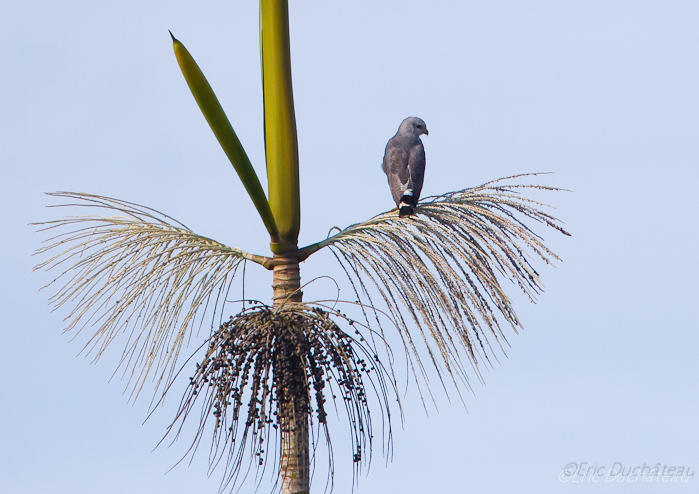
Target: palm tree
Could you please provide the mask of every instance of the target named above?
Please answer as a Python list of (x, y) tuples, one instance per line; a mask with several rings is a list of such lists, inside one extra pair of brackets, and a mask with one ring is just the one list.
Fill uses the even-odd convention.
[[(175, 53), (187, 83), (208, 122), (250, 196), (270, 236), (271, 256), (251, 254), (198, 235), (166, 214), (127, 201), (82, 193), (50, 193), (66, 202), (60, 205), (98, 208), (118, 215), (79, 215), (42, 223), (42, 229), (56, 232), (38, 252), (51, 255), (36, 268), (61, 271), (51, 284), (58, 286), (50, 301), (57, 307), (70, 306), (68, 330), (96, 327), (85, 348), (98, 358), (115, 339), (127, 339), (120, 365), (135, 400), (151, 377), (156, 408), (182, 370), (193, 369), (190, 382), (166, 436), (179, 437), (186, 419), (198, 408), (199, 424), (188, 452), (196, 452), (208, 427), (213, 427), (210, 466), (224, 465), (222, 489), (245, 477), (251, 467), (268, 468), (283, 493), (309, 493), (313, 452), (320, 436), (330, 444), (326, 403), (339, 401), (344, 405), (353, 439), (356, 472), (370, 460), (374, 433), (369, 403), (378, 404), (384, 434), (390, 445), (391, 400), (397, 397), (392, 354), (384, 330), (396, 329), (418, 386), (426, 381), (426, 360), (432, 363), (442, 379), (452, 380), (457, 390), (468, 385), (467, 362), (480, 379), (479, 367), (505, 340), (502, 321), (516, 330), (521, 325), (499, 280), (511, 279), (532, 301), (541, 289), (538, 274), (528, 260), (533, 256), (549, 263), (557, 258), (524, 222), (529, 219), (567, 234), (555, 218), (541, 210), (544, 205), (522, 196), (521, 190), (554, 188), (515, 182), (530, 175), (514, 176), (423, 200), (412, 217), (400, 219), (395, 209), (340, 231), (317, 243), (299, 249), (297, 242), (300, 224), (298, 157), (291, 77), (287, 0), (260, 0), (260, 11), (268, 196), (207, 80), (185, 47), (173, 37)], [(298, 264), (325, 246), (331, 249), (349, 279), (355, 298), (344, 303), (357, 317), (341, 312), (333, 301), (304, 302)], [(251, 301), (227, 321), (221, 319), (233, 278), (249, 261), (273, 271), (273, 304)], [(195, 367), (179, 358), (184, 345), (206, 321), (212, 332), (200, 348), (204, 356)]]

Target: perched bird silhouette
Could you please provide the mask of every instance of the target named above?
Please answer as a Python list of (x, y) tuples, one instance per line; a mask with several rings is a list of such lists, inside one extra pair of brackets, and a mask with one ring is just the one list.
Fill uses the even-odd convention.
[(401, 124), (395, 136), (388, 141), (383, 159), (382, 170), (386, 173), (393, 198), (399, 209), (399, 217), (411, 215), (418, 202), (423, 184), (425, 167), (425, 152), (420, 136), (422, 134), (429, 135), (425, 123), (422, 119), (415, 117), (407, 117)]

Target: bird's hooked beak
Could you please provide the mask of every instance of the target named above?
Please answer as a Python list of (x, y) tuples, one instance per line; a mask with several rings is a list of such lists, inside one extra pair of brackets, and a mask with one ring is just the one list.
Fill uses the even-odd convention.
[(425, 135), (429, 135), (429, 133), (426, 127), (424, 133)]

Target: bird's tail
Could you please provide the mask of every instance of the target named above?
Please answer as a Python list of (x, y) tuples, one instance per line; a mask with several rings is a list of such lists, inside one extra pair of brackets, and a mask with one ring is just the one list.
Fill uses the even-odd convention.
[(402, 217), (412, 215), (414, 211), (415, 203), (414, 197), (412, 189), (407, 189), (403, 194), (400, 200), (399, 207), (399, 217)]

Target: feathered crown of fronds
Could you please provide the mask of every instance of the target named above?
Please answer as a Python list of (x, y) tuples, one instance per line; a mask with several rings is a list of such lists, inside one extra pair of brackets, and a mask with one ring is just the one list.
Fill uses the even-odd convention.
[(542, 210), (546, 205), (522, 196), (520, 191), (530, 189), (552, 191), (560, 189), (538, 185), (508, 184), (511, 180), (537, 174), (526, 174), (495, 180), (476, 187), (423, 199), (412, 217), (399, 218), (395, 211), (383, 213), (365, 222), (350, 226), (317, 245), (330, 246), (353, 284), (357, 298), (375, 306), (367, 285), (373, 285), (391, 315), (392, 322), (399, 331), (416, 377), (427, 376), (411, 329), (416, 327), (424, 343), (430, 360), (438, 370), (445, 369), (459, 389), (459, 382), (467, 384), (467, 374), (459, 354), (459, 346), (480, 379), (479, 363), (493, 355), (493, 344), (503, 351), (506, 337), (501, 328), (499, 317), (516, 332), (521, 325), (510, 300), (499, 282), (504, 279), (515, 283), (533, 303), (543, 288), (538, 273), (530, 262), (537, 257), (548, 265), (559, 258), (545, 246), (542, 239), (525, 223), (528, 219), (568, 235), (556, 218)]
[[(524, 197), (521, 191), (560, 189), (512, 182), (536, 173), (494, 180), (480, 186), (422, 200), (411, 218), (399, 218), (395, 209), (353, 226), (299, 251), (300, 261), (329, 246), (350, 280), (367, 329), (378, 328), (380, 340), (385, 341), (381, 320), (387, 317), (399, 333), (418, 384), (427, 377), (425, 358), (432, 362), (442, 380), (447, 373), (457, 389), (468, 384), (467, 361), (480, 379), (479, 365), (506, 342), (502, 321), (516, 331), (521, 325), (500, 280), (512, 280), (532, 301), (543, 288), (531, 260), (538, 258), (547, 264), (558, 259), (526, 222), (535, 222), (568, 235), (553, 216), (543, 211), (546, 205)], [(135, 400), (150, 375), (163, 396), (176, 374), (178, 360), (184, 344), (205, 324), (211, 329), (207, 362), (233, 340), (221, 337), (237, 327), (247, 339), (234, 345), (240, 352), (238, 362), (258, 380), (270, 370), (269, 365), (250, 365), (252, 356), (274, 351), (272, 346), (258, 346), (265, 324), (244, 324), (244, 312), (223, 325), (223, 307), (233, 280), (242, 262), (251, 261), (271, 269), (275, 260), (242, 251), (198, 235), (174, 219), (155, 210), (126, 201), (82, 193), (59, 192), (51, 195), (68, 201), (61, 205), (103, 209), (117, 216), (83, 215), (38, 224), (42, 231), (56, 232), (37, 253), (53, 255), (35, 268), (58, 273), (48, 287), (58, 287), (50, 299), (55, 308), (70, 307), (66, 331), (80, 331), (88, 327), (93, 331), (84, 349), (97, 360), (111, 343), (120, 338), (124, 349), (118, 368), (126, 377)], [(347, 335), (323, 336), (320, 332), (337, 327), (317, 323), (324, 318), (309, 304), (295, 315), (309, 323), (309, 339), (328, 356), (341, 347)], [(217, 427), (213, 444), (227, 443), (226, 484), (240, 471), (242, 450), (234, 448), (235, 435)], [(360, 401), (347, 409), (357, 446), (366, 444), (369, 417)], [(200, 400), (204, 409), (196, 441), (200, 440), (206, 415), (213, 414), (218, 425), (224, 412), (220, 385)], [(357, 388), (361, 376), (355, 360), (339, 358), (337, 365)], [(232, 378), (222, 379), (219, 368), (200, 366), (192, 383), (210, 382), (212, 376), (230, 385)], [(251, 434), (254, 442), (267, 437), (249, 426), (253, 408), (248, 409), (239, 446)], [(387, 384), (385, 372), (379, 381), (379, 400), (388, 413), (387, 390), (395, 389), (395, 381)], [(187, 418), (195, 401), (192, 387), (183, 401), (177, 420)], [(238, 401), (233, 400), (235, 423), (246, 412)], [(328, 390), (319, 385), (321, 401)], [(363, 346), (368, 356), (377, 349)], [(309, 377), (308, 385), (321, 382)]]

